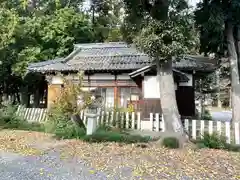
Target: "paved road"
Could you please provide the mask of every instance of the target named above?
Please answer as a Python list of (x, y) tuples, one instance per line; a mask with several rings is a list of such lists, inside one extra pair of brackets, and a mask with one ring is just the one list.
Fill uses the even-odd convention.
[(71, 160), (71, 162), (63, 162), (59, 157), (61, 156), (56, 152), (50, 152), (49, 154), (37, 157), (35, 156), (27, 156), (25, 157), (17, 154), (0, 152), (0, 180), (105, 180), (107, 179), (105, 175), (101, 173), (92, 173), (96, 172), (86, 167), (83, 163), (75, 161), (76, 160)]
[(211, 112), (212, 118), (214, 121), (221, 121), (226, 122), (226, 121), (230, 122), (232, 118), (232, 114), (231, 111), (223, 111), (221, 112)]

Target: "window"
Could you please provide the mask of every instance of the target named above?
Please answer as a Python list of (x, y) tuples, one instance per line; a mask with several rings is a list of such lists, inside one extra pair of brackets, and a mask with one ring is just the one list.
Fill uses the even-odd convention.
[(119, 88), (119, 97), (120, 101), (119, 103), (121, 107), (126, 108), (127, 108), (129, 103), (132, 102), (137, 101), (141, 99), (141, 90), (139, 88), (135, 87), (127, 87), (125, 88)]
[(103, 87), (99, 87), (95, 89), (94, 92), (95, 93), (103, 97), (103, 108), (110, 108), (114, 107), (114, 88), (109, 87), (105, 88)]

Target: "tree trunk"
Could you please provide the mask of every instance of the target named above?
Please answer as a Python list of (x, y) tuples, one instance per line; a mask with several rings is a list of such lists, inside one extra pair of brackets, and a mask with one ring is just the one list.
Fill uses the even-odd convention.
[(170, 60), (166, 63), (162, 64), (158, 62), (157, 63), (158, 80), (159, 82), (160, 88), (160, 92), (161, 106), (164, 120), (165, 124), (165, 130), (171, 133), (178, 133), (182, 135), (185, 135), (182, 123), (180, 119), (179, 111), (178, 110), (175, 92), (173, 76), (172, 67), (172, 61)]
[(222, 105), (220, 93), (220, 71), (218, 70), (216, 71), (217, 85), (218, 89), (217, 96), (217, 104), (218, 108), (222, 108)]
[(86, 129), (86, 128), (83, 122), (83, 121), (77, 113), (76, 115), (72, 115), (71, 117), (71, 121), (78, 127), (83, 128), (85, 131)]
[(231, 79), (231, 86), (232, 90), (231, 94), (232, 98), (232, 123), (239, 122), (240, 122), (240, 110), (239, 112), (240, 106), (240, 90), (239, 73), (238, 62), (238, 58), (236, 50), (235, 43), (233, 35), (233, 27), (232, 23), (229, 22), (227, 25), (226, 29), (227, 37), (227, 42), (229, 59), (230, 63)]

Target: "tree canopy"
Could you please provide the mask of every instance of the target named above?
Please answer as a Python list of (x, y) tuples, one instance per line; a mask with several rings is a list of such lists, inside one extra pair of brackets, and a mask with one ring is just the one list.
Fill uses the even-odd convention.
[[(240, 2), (237, 0), (205, 0), (197, 5), (197, 9), (195, 12), (195, 17), (196, 23), (200, 32), (200, 45), (201, 43), (200, 51), (206, 54), (212, 53), (216, 56), (224, 59), (228, 59), (229, 66), (231, 74), (232, 97), (233, 117), (233, 122), (240, 121), (240, 113), (238, 109), (240, 108), (240, 90), (239, 79), (240, 45), (240, 23), (239, 19), (240, 15)], [(227, 63), (223, 62), (224, 67), (221, 69), (225, 69)]]
[(179, 118), (179, 114), (176, 99), (173, 76), (172, 69), (172, 62), (182, 59), (178, 57), (181, 57), (192, 51), (194, 51), (192, 47), (196, 47), (196, 41), (192, 14), (188, 11), (188, 3), (184, 0), (171, 0), (167, 1), (161, 0), (157, 0), (153, 1), (149, 0), (136, 0), (132, 1), (124, 0), (126, 13), (122, 30), (124, 39), (128, 42), (133, 42), (138, 48), (149, 56), (157, 66), (157, 75), (159, 84), (161, 104), (161, 108), (166, 125), (166, 131), (177, 132), (184, 134), (183, 126)]
[[(0, 74), (0, 88), (1, 94), (6, 93), (11, 94), (11, 89), (8, 88), (15, 84), (21, 86), (21, 82), (25, 75), (27, 67), (29, 63), (43, 61), (53, 59), (57, 57), (66, 57), (73, 49), (73, 44), (82, 43), (104, 41), (108, 38), (108, 34), (105, 38), (98, 38), (98, 31), (93, 27), (90, 14), (83, 11), (79, 8), (82, 4), (83, 0), (74, 0), (70, 1), (66, 0), (52, 0), (48, 1), (44, 0), (19, 0), (15, 1), (11, 0), (0, 0), (0, 19), (1, 24), (0, 35), (0, 53), (1, 57)], [(113, 32), (110, 39), (117, 39), (119, 35), (118, 31), (111, 31)], [(36, 82), (32, 82), (32, 84), (37, 84)]]

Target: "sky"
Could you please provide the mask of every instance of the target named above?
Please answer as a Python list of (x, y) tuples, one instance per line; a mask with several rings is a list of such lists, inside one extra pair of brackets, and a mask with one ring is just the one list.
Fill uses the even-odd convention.
[(195, 5), (201, 0), (189, 0), (189, 4), (193, 6), (197, 6)]

